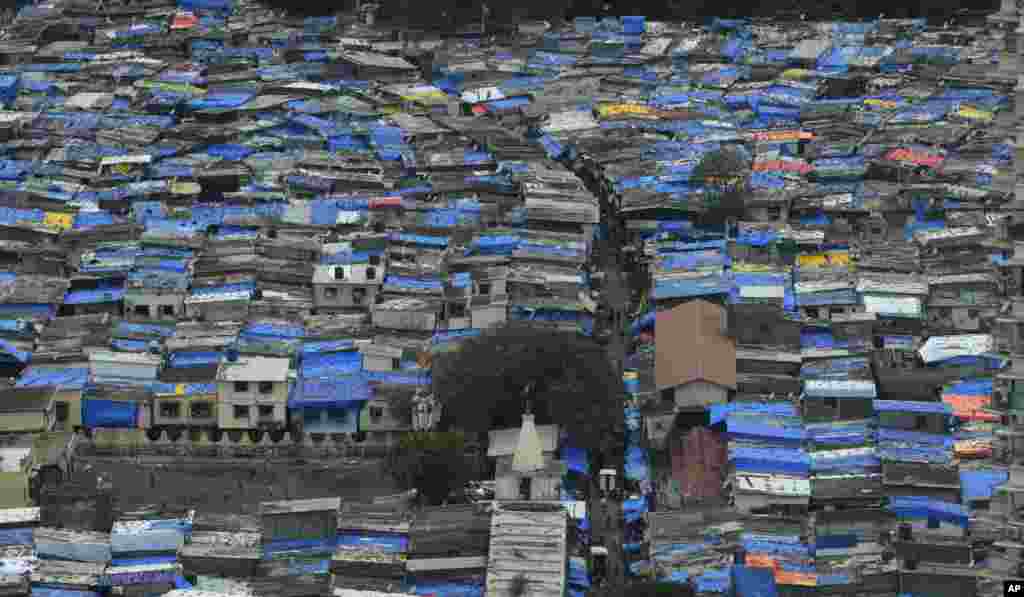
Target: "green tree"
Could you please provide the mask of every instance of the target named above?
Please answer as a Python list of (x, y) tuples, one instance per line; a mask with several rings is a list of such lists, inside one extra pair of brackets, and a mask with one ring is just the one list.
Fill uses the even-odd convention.
[(749, 166), (746, 160), (736, 149), (724, 148), (704, 155), (691, 175), (691, 182), (704, 187), (715, 199), (707, 204), (707, 210), (702, 216), (703, 223), (712, 224), (722, 224), (728, 218), (741, 219), (745, 208), (745, 196), (748, 191), (749, 175)]
[(473, 432), (486, 432), (492, 429), (518, 427), (528, 401), (538, 424), (558, 424), (567, 431), (574, 445), (590, 450), (592, 470), (602, 453), (614, 462), (620, 461), (623, 448), (623, 389), (621, 380), (613, 370), (604, 348), (591, 339), (572, 332), (565, 332), (523, 324), (511, 324), (486, 331), (480, 336), (466, 340), (458, 350), (436, 357), (433, 364), (434, 395), (443, 404), (442, 427), (454, 427)]
[(467, 437), (461, 432), (412, 432), (403, 436), (388, 454), (387, 468), (390, 474), (403, 489), (416, 489), (423, 505), (439, 505), (454, 491), (461, 490), (474, 475), (475, 469), (474, 464), (466, 454)]

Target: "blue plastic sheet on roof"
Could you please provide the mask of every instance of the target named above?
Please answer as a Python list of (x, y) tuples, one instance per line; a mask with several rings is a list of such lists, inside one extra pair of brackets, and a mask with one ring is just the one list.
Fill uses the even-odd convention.
[(975, 396), (990, 396), (993, 392), (993, 380), (990, 378), (984, 379), (961, 380), (950, 385), (944, 389), (943, 394)]
[(387, 275), (384, 282), (384, 287), (390, 287), (411, 290), (439, 290), (443, 289), (443, 284), (440, 280), (420, 279), (394, 275)]
[(771, 473), (783, 473), (797, 475), (806, 475), (810, 473), (811, 467), (810, 457), (806, 452), (796, 449), (772, 448), (752, 448), (738, 446), (730, 448), (729, 457), (737, 471)]
[(630, 446), (626, 448), (624, 471), (625, 477), (630, 480), (642, 481), (649, 480), (650, 476), (646, 453), (643, 448), (636, 446)]
[(585, 561), (580, 558), (570, 558), (568, 565), (568, 576), (567, 581), (572, 585), (585, 588), (590, 587), (590, 581), (589, 574), (586, 567)]
[(337, 539), (337, 545), (339, 549), (343, 550), (347, 547), (370, 549), (379, 550), (386, 553), (403, 553), (408, 551), (409, 545), (409, 540), (407, 536), (399, 535), (367, 533), (339, 533)]
[(250, 155), (255, 152), (251, 147), (235, 144), (221, 144), (208, 146), (206, 150), (207, 155), (218, 157), (230, 161), (241, 161)]
[(115, 351), (130, 352), (144, 352), (150, 348), (150, 341), (144, 340), (126, 339), (116, 338), (111, 340), (111, 346)]
[(344, 376), (333, 376), (329, 378), (319, 378), (301, 379), (293, 386), (291, 396), (288, 402), (289, 408), (302, 408), (344, 406), (350, 403), (369, 400), (372, 396), (367, 376), (362, 373), (357, 373)]
[(808, 440), (816, 445), (824, 445), (853, 447), (860, 446), (874, 439), (874, 433), (867, 423), (848, 423), (834, 427), (830, 425), (826, 426), (808, 425), (806, 429)]
[(281, 554), (289, 552), (295, 552), (308, 554), (323, 553), (331, 553), (337, 548), (337, 542), (336, 538), (329, 538), (327, 539), (299, 539), (270, 541), (262, 544), (265, 559), (270, 559), (276, 554)]
[(229, 91), (225, 90), (208, 92), (207, 94), (200, 98), (193, 99), (188, 103), (188, 107), (193, 110), (226, 109), (234, 109), (240, 107), (252, 99), (256, 94), (254, 91), (236, 90)]
[(481, 584), (470, 581), (459, 582), (453, 581), (417, 581), (404, 590), (410, 592), (415, 595), (425, 597), (484, 597), (484, 591), (485, 587)]
[(102, 597), (102, 593), (95, 591), (70, 589), (59, 586), (39, 584), (34, 584), (31, 588), (31, 597)]
[(936, 434), (885, 428), (883, 427), (878, 429), (877, 434), (879, 443), (887, 442), (910, 445), (931, 446), (936, 446), (942, 449), (951, 450), (953, 446), (953, 440), (952, 436), (941, 434)]
[(204, 11), (231, 12), (234, 8), (234, 0), (178, 0), (177, 4), (180, 8), (192, 11)]
[(946, 522), (965, 527), (968, 521), (969, 515), (965, 506), (926, 497), (914, 496), (891, 497), (887, 509), (893, 512), (901, 519), (937, 519), (941, 522)]
[(19, 349), (18, 347), (6, 340), (0, 338), (0, 354), (6, 355), (21, 363), (27, 363), (31, 358), (32, 353)]
[(127, 566), (154, 565), (170, 563), (177, 563), (177, 554), (167, 554), (165, 555), (155, 555), (143, 557), (115, 558), (111, 559), (111, 565), (116, 566)]
[(411, 385), (422, 386), (431, 384), (431, 377), (429, 373), (415, 374), (392, 372), (370, 371), (364, 371), (363, 374), (369, 382), (388, 385)]
[(389, 241), (406, 243), (437, 247), (447, 247), (449, 243), (449, 238), (440, 236), (432, 236), (403, 233), (393, 233), (389, 235)]
[(741, 539), (741, 543), (744, 549), (749, 553), (757, 553), (778, 555), (801, 558), (807, 558), (810, 554), (810, 547), (798, 541), (788, 541), (789, 537), (767, 538), (763, 535), (744, 534)]
[(803, 428), (791, 426), (779, 426), (750, 421), (728, 418), (727, 423), (727, 430), (730, 435), (754, 438), (765, 441), (771, 441), (785, 444), (802, 442), (806, 435)]
[(302, 359), (301, 374), (304, 379), (317, 378), (325, 378), (337, 376), (354, 374), (362, 369), (362, 353), (353, 350), (345, 352), (311, 353), (305, 354)]
[(84, 212), (80, 211), (75, 216), (73, 226), (73, 230), (88, 230), (99, 226), (110, 225), (115, 223), (113, 215), (105, 211), (90, 211)]
[(693, 578), (695, 587), (699, 593), (728, 593), (731, 587), (731, 575), (729, 570), (705, 570), (702, 574)]
[(710, 424), (712, 425), (726, 420), (727, 416), (731, 413), (736, 412), (747, 412), (762, 413), (769, 416), (775, 416), (794, 417), (798, 415), (794, 405), (786, 403), (751, 403), (742, 402), (738, 403), (734, 402), (735, 403), (715, 404), (710, 407)]
[(64, 304), (97, 304), (118, 302), (123, 299), (125, 292), (124, 287), (118, 288), (105, 288), (90, 290), (69, 291), (64, 298)]
[(590, 475), (589, 467), (588, 452), (586, 449), (569, 446), (562, 447), (562, 460), (565, 461), (569, 470), (584, 475)]
[(33, 162), (21, 160), (0, 160), (0, 180), (23, 180), (27, 175), (31, 174), (35, 166)]
[(246, 335), (275, 337), (280, 338), (290, 338), (297, 339), (305, 336), (305, 330), (303, 326), (299, 325), (291, 325), (260, 322), (262, 323), (252, 323), (245, 328), (242, 333)]
[(922, 414), (952, 414), (952, 407), (948, 404), (940, 402), (903, 401), (888, 400), (874, 400), (873, 405), (876, 412), (910, 412)]
[(206, 366), (218, 364), (222, 357), (222, 353), (215, 351), (182, 351), (172, 353), (168, 358), (168, 367), (175, 368), (202, 366)]
[(84, 427), (93, 428), (134, 428), (138, 426), (139, 414), (139, 403), (127, 401), (101, 400), (88, 398), (82, 401), (82, 419)]
[(22, 374), (14, 385), (19, 388), (38, 387), (55, 387), (66, 390), (82, 389), (88, 381), (90, 370), (86, 368), (35, 366), (29, 366)]
[(967, 503), (971, 501), (991, 499), (995, 488), (1007, 482), (1009, 477), (1008, 470), (960, 470), (962, 503)]
[(208, 287), (194, 287), (192, 290), (192, 296), (214, 296), (242, 292), (251, 292), (255, 291), (255, 282), (243, 282), (239, 283)]
[(6, 528), (0, 530), (0, 545), (33, 545), (34, 539), (34, 532), (33, 528)]
[(810, 454), (811, 462), (811, 470), (815, 472), (828, 471), (850, 471), (868, 469), (875, 469), (881, 466), (881, 461), (873, 451), (863, 453), (859, 452), (850, 454), (839, 451), (826, 450)]

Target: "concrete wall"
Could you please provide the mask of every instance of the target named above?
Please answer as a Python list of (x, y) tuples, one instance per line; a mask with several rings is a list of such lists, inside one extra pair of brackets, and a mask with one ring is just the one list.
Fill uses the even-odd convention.
[(694, 382), (675, 388), (675, 403), (678, 408), (684, 408), (703, 407), (708, 405), (726, 403), (728, 396), (728, 391), (720, 386), (703, 382)]
[[(176, 321), (182, 317), (185, 311), (183, 294), (165, 293), (161, 294), (151, 293), (129, 294), (125, 298), (125, 317), (130, 320), (151, 320)], [(136, 314), (136, 306), (147, 306), (149, 310), (148, 314)], [(171, 308), (171, 313), (165, 313), (165, 307)]]
[[(315, 284), (314, 289), (314, 305), (319, 309), (328, 308), (367, 308), (375, 303), (380, 286), (376, 284), (361, 285), (357, 284)], [(364, 290), (364, 297), (358, 304), (353, 301), (356, 289)]]
[[(283, 426), (287, 423), (286, 403), (269, 400), (243, 399), (232, 399), (221, 399), (218, 410), (217, 423), (220, 428), (226, 430), (234, 430), (257, 429), (263, 424), (272, 424)], [(236, 406), (243, 407), (248, 407), (248, 417), (236, 417)], [(260, 416), (260, 407), (266, 407), (272, 409), (272, 414), (266, 417)]]
[[(153, 415), (153, 426), (179, 425), (202, 426), (213, 426), (218, 424), (218, 399), (214, 396), (198, 396), (192, 397), (159, 398), (154, 400)], [(208, 403), (211, 411), (211, 416), (201, 418), (192, 416), (192, 403)], [(162, 413), (162, 407), (163, 403), (178, 403), (179, 417), (165, 417)]]

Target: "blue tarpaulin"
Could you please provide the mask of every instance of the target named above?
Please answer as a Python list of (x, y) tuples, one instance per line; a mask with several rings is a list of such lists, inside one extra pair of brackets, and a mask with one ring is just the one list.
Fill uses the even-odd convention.
[(962, 502), (967, 503), (971, 501), (991, 499), (994, 489), (1008, 481), (1009, 475), (1008, 470), (989, 469), (991, 470), (960, 470)]
[(387, 553), (403, 553), (408, 551), (409, 543), (408, 537), (400, 535), (396, 535), (361, 533), (357, 534), (339, 533), (337, 540), (337, 545), (338, 549), (353, 548), (377, 550)]
[(91, 398), (82, 400), (82, 421), (84, 426), (90, 428), (134, 428), (138, 426), (139, 410), (139, 403), (127, 401), (101, 400)]
[(63, 390), (81, 390), (88, 381), (90, 372), (89, 368), (76, 368), (70, 367), (66, 368), (49, 366), (29, 366), (16, 381), (16, 387), (24, 388), (33, 387), (53, 387)]
[(291, 396), (288, 403), (290, 408), (299, 408), (341, 406), (354, 402), (369, 400), (372, 396), (367, 378), (362, 372), (349, 375), (326, 378), (318, 378), (302, 379), (294, 385)]
[(736, 566), (733, 570), (735, 593), (736, 597), (777, 597), (778, 593), (773, 570), (769, 568), (751, 568), (743, 566)]

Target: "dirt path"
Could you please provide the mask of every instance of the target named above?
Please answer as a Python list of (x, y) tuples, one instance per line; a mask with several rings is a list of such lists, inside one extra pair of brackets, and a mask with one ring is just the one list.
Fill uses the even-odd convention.
[(118, 510), (125, 511), (151, 504), (179, 505), (219, 513), (255, 513), (261, 501), (341, 496), (343, 500), (363, 500), (378, 496), (397, 493), (398, 489), (383, 472), (382, 463), (375, 459), (356, 464), (316, 465), (258, 465), (228, 470), (221, 466), (213, 467), (170, 465), (148, 466), (127, 462), (85, 462), (81, 475), (94, 477), (101, 475), (112, 484), (118, 499)]

